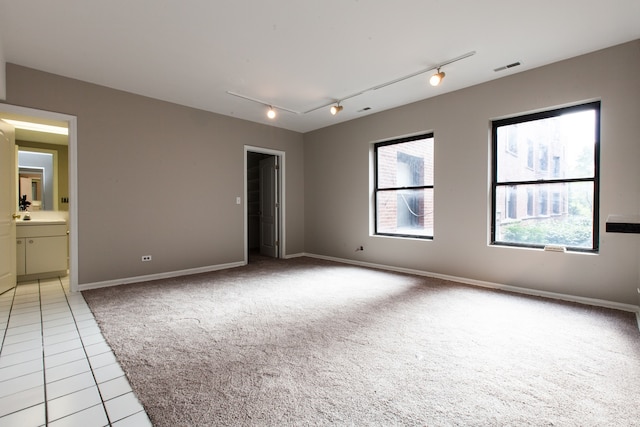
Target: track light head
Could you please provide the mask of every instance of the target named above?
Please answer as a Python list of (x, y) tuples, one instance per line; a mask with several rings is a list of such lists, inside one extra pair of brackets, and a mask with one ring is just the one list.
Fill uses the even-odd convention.
[(435, 74), (431, 76), (429, 81), (432, 86), (438, 86), (444, 78), (445, 77), (445, 73), (440, 71), (440, 68), (437, 69), (438, 72)]
[(267, 112), (267, 117), (270, 119), (274, 119), (276, 116), (276, 112), (274, 108), (270, 106)]
[(344, 107), (338, 104), (336, 105), (331, 106), (330, 111), (331, 114), (334, 115), (338, 114), (343, 108)]

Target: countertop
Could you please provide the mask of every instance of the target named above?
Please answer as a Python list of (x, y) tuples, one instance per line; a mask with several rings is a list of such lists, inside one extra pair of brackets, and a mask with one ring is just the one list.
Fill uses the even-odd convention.
[(63, 219), (37, 219), (25, 220), (21, 219), (16, 221), (17, 226), (40, 225), (65, 225), (67, 220)]

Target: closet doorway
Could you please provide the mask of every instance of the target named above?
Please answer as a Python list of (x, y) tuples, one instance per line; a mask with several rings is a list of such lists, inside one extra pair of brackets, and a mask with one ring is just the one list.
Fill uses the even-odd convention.
[(283, 205), (284, 153), (256, 147), (245, 147), (245, 233), (245, 262), (251, 262), (252, 257), (265, 256), (279, 259), (284, 254), (283, 241)]

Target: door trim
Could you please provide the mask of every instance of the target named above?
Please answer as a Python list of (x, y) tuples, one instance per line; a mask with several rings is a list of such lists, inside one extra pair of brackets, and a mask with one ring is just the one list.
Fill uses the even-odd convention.
[(247, 198), (248, 194), (247, 181), (247, 156), (248, 152), (253, 152), (271, 155), (278, 157), (278, 162), (279, 166), (278, 173), (279, 181), (278, 192), (280, 204), (279, 209), (278, 226), (279, 234), (276, 238), (279, 244), (278, 258), (286, 258), (286, 223), (285, 219), (286, 213), (286, 172), (285, 152), (262, 147), (244, 145), (244, 166), (243, 170), (244, 194), (243, 212), (244, 230), (244, 263), (248, 265), (248, 211)]
[(53, 120), (67, 122), (69, 134), (68, 135), (68, 158), (69, 202), (69, 274), (70, 290), (74, 292), (78, 291), (78, 195), (77, 178), (78, 174), (77, 167), (77, 117), (71, 115), (2, 103), (0, 103), (0, 112), (22, 115), (36, 118)]

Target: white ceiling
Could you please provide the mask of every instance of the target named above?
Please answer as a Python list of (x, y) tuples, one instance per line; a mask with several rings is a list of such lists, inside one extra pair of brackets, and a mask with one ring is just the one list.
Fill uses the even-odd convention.
[[(628, 41), (640, 39), (640, 0), (456, 0), (322, 0), (253, 0), (120, 0), (98, 1), (76, 0), (0, 0), (0, 40), (6, 61), (17, 64), (192, 107), (301, 132), (305, 132), (377, 112)], [(428, 84), (429, 73), (343, 101), (344, 110), (334, 118), (326, 107), (304, 115), (280, 111), (274, 122), (266, 118), (264, 106), (227, 94), (231, 91), (295, 111), (305, 111), (386, 82), (420, 71), (474, 50), (475, 55), (442, 68), (447, 77), (437, 89)], [(501, 72), (493, 69), (518, 61), (523, 65)], [(368, 106), (371, 110), (358, 112)]]

